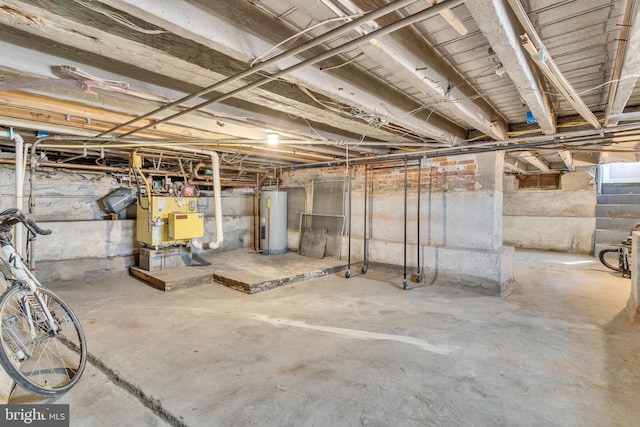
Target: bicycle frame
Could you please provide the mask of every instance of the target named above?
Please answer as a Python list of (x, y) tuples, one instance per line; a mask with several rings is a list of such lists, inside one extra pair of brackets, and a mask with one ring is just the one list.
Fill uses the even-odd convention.
[[(4, 236), (0, 238), (0, 244), (2, 248), (0, 255), (3, 258), (11, 273), (15, 278), (12, 285), (26, 285), (35, 297), (37, 303), (44, 314), (51, 332), (54, 334), (58, 332), (58, 326), (56, 322), (53, 318), (38, 288), (42, 286), (35, 276), (24, 263), (12, 244)], [(26, 291), (21, 294), (21, 300), (24, 307), (30, 330), (32, 339), (37, 338), (36, 329), (33, 318), (29, 309), (30, 301)]]
[(87, 353), (84, 334), (77, 318), (68, 305), (54, 293), (42, 285), (17, 252), (12, 242), (11, 230), (13, 226), (21, 223), (33, 235), (49, 235), (52, 231), (40, 228), (34, 221), (29, 219), (18, 209), (12, 208), (0, 212), (0, 257), (3, 276), (9, 286), (0, 296), (0, 364), (17, 385), (28, 391), (41, 396), (58, 396), (64, 394), (77, 383), (86, 366)]

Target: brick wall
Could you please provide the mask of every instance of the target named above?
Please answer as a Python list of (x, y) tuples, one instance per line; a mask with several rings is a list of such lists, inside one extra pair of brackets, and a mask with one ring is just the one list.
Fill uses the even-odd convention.
[[(418, 180), (419, 170), (418, 162), (414, 160), (408, 163), (407, 170), (407, 183), (409, 189), (417, 189), (418, 184), (422, 185), (422, 190), (428, 189), (433, 192), (452, 191), (471, 191), (479, 188), (478, 178), (479, 172), (476, 155), (463, 155), (452, 157), (441, 157), (422, 159), (422, 168), (419, 184)], [(374, 192), (404, 190), (405, 174), (404, 161), (393, 164), (369, 164), (369, 179), (373, 180)], [(314, 179), (319, 177), (326, 179), (331, 177), (340, 178), (346, 176), (345, 165), (311, 169), (300, 169), (283, 172), (283, 187), (298, 187), (306, 185)], [(354, 179), (352, 184), (354, 192), (364, 189), (364, 181), (365, 165), (355, 165), (352, 170)]]

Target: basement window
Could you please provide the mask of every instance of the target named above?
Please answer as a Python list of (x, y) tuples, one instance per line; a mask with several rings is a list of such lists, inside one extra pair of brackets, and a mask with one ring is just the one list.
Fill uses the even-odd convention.
[(520, 174), (518, 177), (518, 189), (553, 190), (560, 189), (560, 178), (561, 174), (557, 173), (552, 174)]

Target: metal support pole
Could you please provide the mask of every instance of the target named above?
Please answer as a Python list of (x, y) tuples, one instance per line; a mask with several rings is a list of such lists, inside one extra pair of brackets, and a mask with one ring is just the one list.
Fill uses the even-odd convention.
[(407, 159), (405, 156), (404, 163), (404, 257), (403, 280), (403, 289), (406, 290), (407, 288), (407, 197), (408, 175), (408, 170)]
[(345, 274), (345, 278), (349, 278), (351, 275), (351, 245), (352, 223), (352, 168), (353, 167), (349, 166), (348, 173), (348, 202), (349, 210), (348, 229), (349, 227), (348, 234), (348, 268)]
[(364, 275), (367, 270), (367, 263), (368, 259), (367, 254), (368, 247), (367, 224), (367, 207), (368, 199), (367, 201), (368, 185), (368, 166), (365, 166), (364, 175), (364, 203), (363, 226), (364, 227), (363, 234), (363, 266), (361, 271)]
[(420, 160), (418, 170), (418, 182), (417, 219), (417, 264), (416, 283), (422, 283), (423, 277), (423, 268), (421, 265), (421, 249), (420, 228), (421, 218), (420, 214), (421, 200), (421, 178), (422, 162)]

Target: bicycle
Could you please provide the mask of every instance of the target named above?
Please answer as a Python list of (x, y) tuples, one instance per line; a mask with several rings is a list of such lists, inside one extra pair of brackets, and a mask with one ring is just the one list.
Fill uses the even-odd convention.
[(68, 391), (77, 383), (85, 368), (87, 352), (84, 334), (78, 319), (69, 307), (55, 294), (42, 286), (35, 276), (22, 260), (12, 243), (11, 228), (20, 223), (25, 226), (31, 239), (35, 239), (36, 234), (45, 235), (51, 234), (51, 230), (43, 230), (30, 220), (18, 209), (8, 209), (0, 213), (0, 257), (5, 267), (0, 272), (9, 286), (0, 296), (0, 364), (15, 383), (31, 393), (42, 396), (60, 396)]
[(631, 229), (630, 236), (624, 240), (615, 248), (607, 248), (600, 251), (598, 255), (599, 259), (604, 266), (614, 271), (621, 273), (623, 278), (631, 278), (631, 271), (632, 233), (640, 227), (640, 222), (633, 224)]

